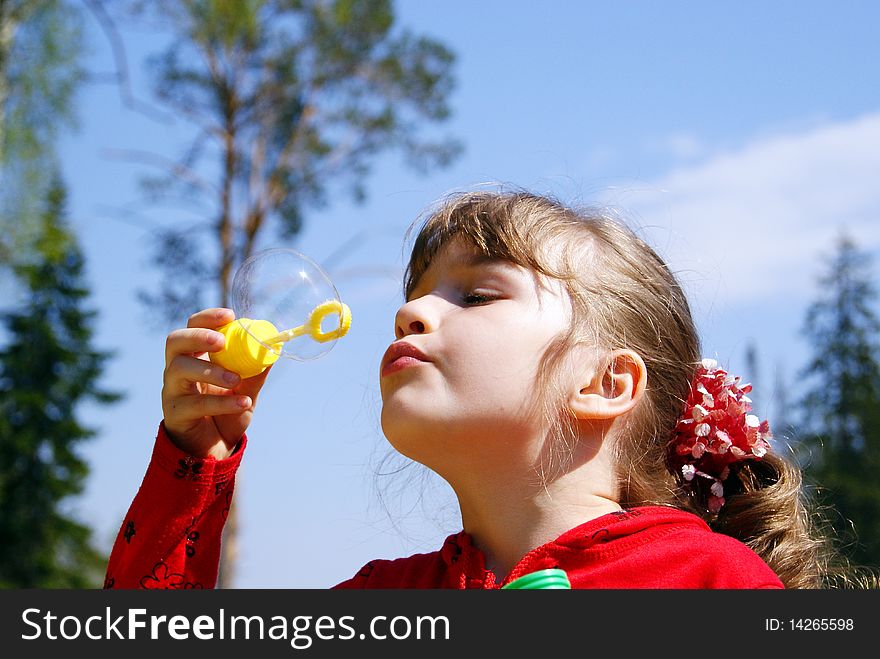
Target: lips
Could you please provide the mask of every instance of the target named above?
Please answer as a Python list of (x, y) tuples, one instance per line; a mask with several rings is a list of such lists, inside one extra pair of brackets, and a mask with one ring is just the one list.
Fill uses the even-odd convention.
[(381, 376), (384, 377), (400, 370), (423, 363), (431, 361), (421, 351), (411, 344), (403, 341), (397, 341), (389, 346), (382, 360)]

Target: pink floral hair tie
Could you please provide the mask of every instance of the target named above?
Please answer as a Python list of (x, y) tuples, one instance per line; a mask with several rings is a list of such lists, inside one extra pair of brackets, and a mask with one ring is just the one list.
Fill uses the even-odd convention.
[(710, 488), (708, 507), (710, 512), (717, 514), (725, 502), (723, 483), (730, 473), (730, 465), (744, 460), (762, 458), (770, 448), (769, 440), (773, 438), (768, 423), (751, 414), (751, 401), (747, 395), (752, 389), (750, 384), (740, 385), (741, 378), (732, 376), (718, 366), (714, 359), (704, 359), (697, 369), (684, 410), (675, 427), (669, 453), (670, 469), (690, 483), (697, 476), (714, 481)]

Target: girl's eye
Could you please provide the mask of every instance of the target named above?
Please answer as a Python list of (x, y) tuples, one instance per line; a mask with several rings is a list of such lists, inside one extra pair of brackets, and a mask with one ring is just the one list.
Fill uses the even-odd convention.
[(488, 295), (477, 293), (468, 293), (463, 298), (464, 303), (468, 305), (477, 305), (486, 304), (494, 299)]

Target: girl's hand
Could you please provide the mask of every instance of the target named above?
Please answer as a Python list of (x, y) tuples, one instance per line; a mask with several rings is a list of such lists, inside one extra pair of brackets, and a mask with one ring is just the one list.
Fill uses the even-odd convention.
[(256, 376), (243, 380), (236, 374), (210, 362), (206, 353), (222, 350), (225, 336), (214, 330), (234, 320), (234, 311), (223, 308), (201, 310), (190, 317), (186, 329), (173, 330), (167, 337), (162, 394), (162, 406), (166, 431), (171, 439), (181, 450), (198, 457), (212, 456), (220, 460), (229, 456), (250, 424), (258, 394), (264, 383), (269, 369)]

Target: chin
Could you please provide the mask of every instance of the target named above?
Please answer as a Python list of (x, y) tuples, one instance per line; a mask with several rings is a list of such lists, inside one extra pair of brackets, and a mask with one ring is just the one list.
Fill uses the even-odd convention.
[(411, 422), (402, 421), (398, 415), (387, 414), (383, 407), (381, 418), (381, 429), (388, 442), (400, 453), (412, 459), (417, 459), (412, 454), (419, 444), (424, 444), (424, 426), (416, 422)]
[[(401, 414), (397, 411), (391, 413), (386, 406), (382, 411), (381, 418), (381, 426), (383, 434), (391, 445), (397, 452), (410, 459), (431, 468), (438, 455), (442, 455), (450, 451), (449, 441), (451, 436), (447, 430), (448, 426), (442, 421), (438, 419), (408, 414)], [(433, 428), (444, 428), (440, 436), (426, 430)]]

